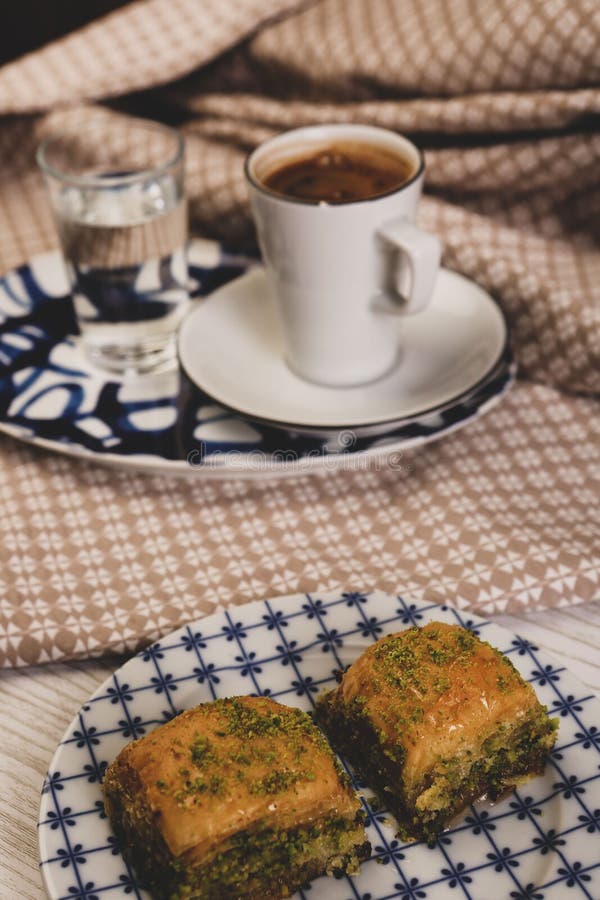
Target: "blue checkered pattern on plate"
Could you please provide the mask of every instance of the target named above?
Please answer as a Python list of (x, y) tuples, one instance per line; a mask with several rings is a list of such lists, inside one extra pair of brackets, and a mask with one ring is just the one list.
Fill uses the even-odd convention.
[(366, 646), (387, 633), (436, 620), (462, 624), (506, 653), (560, 722), (558, 741), (543, 775), (493, 805), (481, 801), (468, 809), (433, 845), (400, 843), (385, 810), (372, 808), (368, 787), (356, 784), (362, 795), (373, 853), (356, 878), (321, 878), (306, 886), (297, 896), (313, 900), (440, 900), (454, 897), (475, 900), (558, 900), (600, 897), (600, 703), (584, 686), (530, 643), (489, 622), (452, 609), (376, 592), (302, 595), (251, 604), (202, 619), (153, 644), (118, 670), (80, 710), (57, 750), (44, 783), (39, 825), (42, 874), (52, 900), (89, 900), (149, 896), (123, 860), (103, 810), (100, 784), (105, 768), (126, 743), (145, 734), (186, 708), (218, 697), (243, 694), (266, 695), (310, 711), (319, 692), (335, 685), (334, 671), (354, 661)]

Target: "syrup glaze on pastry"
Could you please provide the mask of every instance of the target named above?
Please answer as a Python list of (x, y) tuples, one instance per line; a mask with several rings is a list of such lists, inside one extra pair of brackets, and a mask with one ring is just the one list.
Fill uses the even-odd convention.
[(103, 783), (105, 806), (123, 853), (158, 898), (216, 900), (232, 898), (278, 898), (287, 896), (308, 880), (324, 873), (353, 873), (370, 852), (359, 801), (326, 740), (308, 714), (261, 696), (219, 699), (188, 710), (145, 737), (126, 746), (108, 768)]
[(493, 800), (509, 788), (541, 773), (556, 738), (557, 721), (549, 719), (531, 686), (521, 678), (510, 659), (466, 629), (434, 621), (422, 628), (417, 627), (386, 636), (370, 647), (345, 672), (337, 689), (319, 698), (317, 716), (336, 749), (347, 758), (398, 820), (400, 835), (406, 838), (434, 838), (460, 810), (484, 794)]

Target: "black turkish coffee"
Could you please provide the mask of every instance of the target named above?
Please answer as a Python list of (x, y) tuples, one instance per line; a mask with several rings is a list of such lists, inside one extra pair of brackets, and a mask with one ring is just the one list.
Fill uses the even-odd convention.
[(412, 178), (416, 170), (414, 163), (400, 154), (374, 144), (337, 142), (286, 161), (269, 172), (261, 179), (264, 186), (279, 195), (307, 202), (337, 204), (367, 200), (393, 192)]

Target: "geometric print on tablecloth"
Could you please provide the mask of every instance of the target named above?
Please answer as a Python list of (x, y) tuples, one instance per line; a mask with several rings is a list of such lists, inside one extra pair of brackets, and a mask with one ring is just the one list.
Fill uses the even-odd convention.
[[(0, 662), (17, 665), (131, 649), (222, 603), (236, 604), (292, 591), (334, 589), (345, 583), (411, 592), (487, 613), (586, 603), (598, 596), (597, 407), (573, 394), (600, 390), (598, 291), (600, 272), (592, 241), (598, 214), (598, 136), (585, 129), (598, 109), (599, 11), (597, 0), (485, 0), (405, 0), (400, 18), (396, 2), (325, 0), (253, 31), (267, 4), (250, 0), (223, 20), (222, 3), (155, 0), (124, 8), (71, 38), (26, 56), (2, 70), (3, 109), (17, 113), (56, 99), (71, 105), (85, 91), (100, 99), (111, 84), (120, 93), (181, 75), (180, 67), (215, 60), (178, 88), (177, 104), (187, 103), (187, 185), (195, 228), (230, 242), (248, 231), (249, 218), (242, 170), (244, 152), (269, 133), (297, 125), (349, 119), (409, 132), (427, 151), (428, 172), (437, 195), (423, 198), (420, 221), (443, 239), (448, 263), (493, 291), (509, 317), (522, 373), (573, 392), (569, 398), (549, 388), (521, 384), (494, 415), (437, 446), (406, 457), (406, 472), (339, 474), (305, 489), (281, 484), (264, 490), (264, 511), (257, 487), (180, 486), (65, 461), (1, 440), (0, 471), (4, 526), (0, 556)], [(34, 148), (47, 133), (61, 131), (70, 118), (117, 115), (97, 106), (86, 110), (68, 106), (44, 116), (19, 117), (2, 122), (0, 221), (2, 272), (57, 244), (40, 178), (33, 168)], [(233, 37), (242, 41), (236, 50), (220, 53)], [(99, 521), (96, 512), (109, 510), (115, 521)], [(82, 58), (95, 70), (81, 79)], [(156, 110), (170, 101), (167, 87)], [(273, 522), (289, 515), (289, 528)]]
[(263, 64), (265, 81), (271, 64), (276, 73), (290, 71), (289, 78), (298, 93), (341, 101), (378, 96), (382, 85), (394, 85), (393, 100), (406, 96), (435, 97), (497, 91), (570, 87), (596, 82), (599, 71), (596, 49), (600, 32), (600, 16), (593, 0), (546, 0), (545, 4), (529, 0), (480, 0), (475, 4), (467, 0), (333, 0), (321, 0), (259, 32), (251, 42), (251, 59)]
[[(527, 193), (508, 200), (504, 191), (492, 196), (477, 195), (450, 202), (425, 197), (421, 210), (421, 224), (443, 237), (445, 265), (463, 273), (487, 289), (499, 302), (509, 322), (522, 376), (570, 391), (597, 394), (600, 390), (600, 257), (596, 246), (583, 236), (578, 242), (571, 234), (561, 232), (556, 225), (565, 218), (560, 202), (549, 208), (532, 201), (533, 194)], [(597, 228), (600, 187), (595, 187), (596, 199), (590, 197), (587, 226), (592, 233)], [(596, 171), (600, 163), (600, 138), (594, 163)]]
[(371, 468), (289, 481), (207, 483), (200, 477), (182, 481), (113, 471), (38, 452), (8, 441), (0, 458), (0, 483), (5, 511), (0, 523), (1, 663), (19, 665), (107, 652), (130, 652), (179, 625), (228, 604), (238, 606), (259, 598), (305, 591), (335, 590), (348, 583), (358, 590), (380, 589), (411, 594), (486, 614), (589, 602), (599, 596), (600, 568), (595, 536), (600, 528), (600, 509), (597, 504), (599, 419), (593, 401), (564, 397), (545, 387), (518, 384), (495, 412), (457, 435), (403, 456), (401, 470)]
[(368, 787), (354, 783), (362, 796), (373, 853), (356, 878), (319, 879), (297, 893), (304, 900), (442, 900), (455, 889), (468, 900), (506, 897), (515, 900), (559, 900), (573, 896), (593, 900), (600, 895), (600, 862), (597, 855), (600, 824), (600, 705), (585, 687), (531, 643), (475, 616), (462, 615), (456, 610), (377, 592), (306, 595), (255, 603), (215, 615), (184, 628), (150, 646), (114, 674), (80, 710), (57, 751), (44, 784), (39, 826), (43, 873), (52, 898), (89, 900), (121, 896), (149, 897), (121, 857), (102, 809), (100, 782), (106, 766), (129, 740), (142, 736), (190, 705), (233, 694), (263, 694), (310, 711), (318, 692), (335, 684), (334, 671), (353, 661), (368, 644), (386, 633), (437, 619), (463, 625), (501, 649), (532, 684), (551, 715), (559, 716), (559, 737), (544, 774), (493, 805), (477, 802), (432, 844), (405, 844), (395, 839), (388, 812), (370, 805)]

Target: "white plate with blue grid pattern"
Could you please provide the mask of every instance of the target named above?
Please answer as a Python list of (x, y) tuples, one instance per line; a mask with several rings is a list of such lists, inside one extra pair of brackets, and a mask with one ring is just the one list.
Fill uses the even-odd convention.
[(140, 737), (186, 708), (217, 697), (261, 693), (310, 711), (317, 693), (336, 684), (333, 671), (353, 662), (366, 646), (384, 634), (436, 620), (462, 624), (506, 653), (560, 723), (557, 743), (544, 774), (494, 804), (482, 802), (471, 807), (432, 845), (397, 841), (385, 810), (374, 810), (367, 802), (371, 792), (357, 783), (363, 797), (373, 854), (355, 878), (318, 878), (295, 896), (304, 900), (440, 900), (457, 897), (478, 900), (554, 900), (600, 898), (600, 704), (590, 691), (534, 645), (491, 623), (452, 609), (377, 592), (303, 595), (250, 604), (204, 618), (155, 643), (121, 667), (80, 710), (56, 751), (43, 786), (39, 825), (41, 871), (51, 900), (111, 900), (118, 897), (150, 898), (122, 857), (103, 811), (100, 784), (106, 766), (131, 739)]

